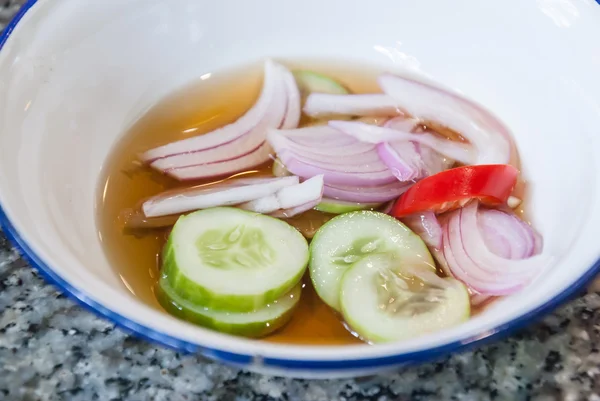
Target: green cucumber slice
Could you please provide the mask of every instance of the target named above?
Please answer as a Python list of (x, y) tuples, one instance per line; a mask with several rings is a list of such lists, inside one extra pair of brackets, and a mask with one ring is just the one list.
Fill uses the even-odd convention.
[(340, 301), (342, 314), (349, 327), (365, 340), (372, 342), (386, 342), (404, 340), (441, 330), (458, 324), (468, 319), (470, 315), (470, 301), (468, 291), (463, 284), (452, 278), (442, 278), (429, 271), (430, 276), (406, 273), (388, 257), (383, 255), (373, 255), (358, 262), (345, 272), (341, 284)]
[(198, 211), (179, 218), (170, 235), (163, 255), (162, 276), (179, 296), (194, 304), (217, 310), (240, 312), (253, 311), (275, 300), (290, 290), (300, 280), (306, 269), (308, 258), (308, 246), (304, 237), (293, 227), (281, 220), (260, 214), (229, 207), (221, 207)]
[(167, 280), (163, 278), (159, 282), (156, 293), (159, 302), (167, 312), (189, 322), (228, 334), (257, 338), (265, 336), (284, 326), (290, 319), (300, 299), (302, 287), (301, 283), (296, 284), (290, 291), (271, 303), (255, 311), (249, 312), (235, 312), (217, 311), (194, 304), (180, 297), (171, 287)]
[(377, 254), (389, 254), (398, 266), (410, 266), (435, 271), (435, 264), (426, 246), (420, 238), (399, 221), (383, 213), (372, 211), (357, 211), (336, 216), (320, 228), (315, 235), (310, 246), (310, 276), (317, 293), (323, 301), (336, 310), (340, 311), (339, 295), (341, 278), (348, 268), (368, 255)]
[(313, 71), (305, 70), (299, 70), (292, 72), (295, 78), (298, 86), (301, 93), (305, 95), (309, 93), (343, 94), (348, 94), (349, 92), (345, 87), (333, 79), (325, 75)]
[(341, 214), (356, 211), (370, 209), (374, 209), (380, 206), (380, 204), (374, 203), (357, 203), (325, 198), (322, 199), (322, 200), (314, 209), (322, 212), (334, 214)]

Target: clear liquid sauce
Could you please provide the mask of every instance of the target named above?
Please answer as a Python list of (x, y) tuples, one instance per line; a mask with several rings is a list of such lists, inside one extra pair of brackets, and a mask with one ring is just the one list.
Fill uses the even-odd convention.
[[(159, 279), (160, 255), (171, 227), (139, 230), (125, 230), (125, 210), (137, 210), (144, 199), (170, 189), (214, 183), (227, 178), (181, 183), (139, 164), (138, 155), (147, 150), (164, 144), (210, 132), (234, 121), (245, 113), (256, 101), (262, 87), (262, 65), (256, 65), (239, 70), (213, 74), (207, 79), (194, 82), (161, 101), (136, 122), (116, 145), (105, 165), (99, 188), (97, 221), (104, 249), (113, 268), (128, 289), (137, 297), (152, 307), (163, 311), (155, 296), (154, 288)], [(345, 327), (340, 317), (317, 296), (307, 273), (304, 279), (304, 287), (299, 304), (289, 324), (262, 340), (284, 343), (334, 345), (361, 343)], [(381, 71), (355, 65), (312, 63), (293, 64), (287, 63), (288, 67), (310, 69), (324, 73), (334, 78), (353, 93), (380, 93), (376, 78)], [(311, 211), (287, 220), (294, 226), (315, 230), (332, 216), (316, 211)], [(248, 176), (271, 175), (272, 161), (254, 169), (236, 174)], [(440, 127), (433, 127), (439, 133), (457, 140), (463, 139)], [(524, 187), (516, 189), (516, 195), (522, 195)], [(304, 116), (300, 125), (310, 123)], [(481, 308), (472, 311), (472, 315), (480, 312)]]
[[(150, 109), (140, 120), (135, 123), (114, 148), (107, 163), (100, 185), (98, 211), (98, 224), (105, 251), (113, 268), (131, 292), (150, 306), (162, 310), (154, 294), (154, 287), (158, 280), (160, 253), (171, 228), (165, 228), (133, 232), (124, 230), (123, 210), (138, 208), (141, 200), (172, 188), (214, 182), (216, 180), (181, 183), (149, 169), (140, 167), (138, 160), (139, 153), (157, 146), (211, 131), (234, 121), (245, 113), (254, 103), (260, 91), (262, 82), (262, 66), (254, 66), (240, 70), (214, 74), (208, 79), (193, 83), (165, 99)], [(308, 344), (347, 344), (361, 342), (348, 332), (339, 318), (316, 294), (307, 275), (300, 303), (291, 321), (283, 328), (265, 339), (269, 341)], [(353, 66), (345, 67), (310, 63), (313, 69), (329, 74), (347, 87), (352, 93), (371, 93), (380, 91), (375, 81), (378, 71)], [(330, 217), (319, 212), (310, 212), (292, 219), (294, 223), (317, 227)], [(258, 168), (237, 174), (252, 175), (271, 174), (272, 163), (268, 163)]]

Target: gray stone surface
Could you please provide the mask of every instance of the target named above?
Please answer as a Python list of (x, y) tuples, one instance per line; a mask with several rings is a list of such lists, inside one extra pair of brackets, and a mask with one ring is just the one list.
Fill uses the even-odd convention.
[[(354, 380), (311, 381), (274, 378), (248, 373), (207, 361), (199, 357), (185, 356), (132, 337), (78, 306), (43, 281), (36, 272), (23, 261), (0, 232), (0, 400), (217, 400), (230, 401), (255, 400), (320, 401), (343, 400), (351, 401), (366, 400), (388, 401), (421, 400), (528, 400), (539, 401), (562, 400), (600, 400), (600, 295), (593, 293), (584, 294), (551, 315), (508, 339), (439, 361), (379, 376)], [(0, 1), (0, 27), (15, 12), (20, 1)]]
[(2, 26), (8, 23), (8, 22), (26, 0), (0, 0), (0, 29), (2, 29)]
[(248, 373), (207, 361), (199, 357), (185, 356), (132, 337), (78, 306), (47, 284), (19, 256), (0, 232), (0, 400), (286, 400), (290, 401), (373, 400), (381, 401), (404, 400), (600, 400), (600, 295), (592, 293), (583, 296), (536, 324), (508, 339), (436, 362), (379, 376), (354, 380), (311, 381), (274, 378)]

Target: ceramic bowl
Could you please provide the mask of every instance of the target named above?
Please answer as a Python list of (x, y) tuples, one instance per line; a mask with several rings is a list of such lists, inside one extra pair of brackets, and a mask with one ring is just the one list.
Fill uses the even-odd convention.
[[(515, 0), (493, 1), (469, 0), (383, 0), (221, 1), (175, 0), (30, 0), (0, 38), (0, 223), (35, 267), (51, 282), (101, 316), (150, 341), (255, 371), (304, 377), (330, 377), (366, 375), (397, 366), (432, 359), (506, 334), (559, 305), (596, 274), (600, 265), (600, 202), (596, 199), (600, 186), (600, 5), (591, 0)], [(308, 346), (274, 344), (232, 337), (187, 324), (143, 304), (127, 290), (104, 256), (95, 222), (95, 201), (99, 176), (112, 145), (141, 114), (162, 97), (205, 74), (265, 58), (319, 58), (355, 60), (433, 80), (486, 106), (504, 121), (512, 131), (521, 154), (524, 174), (530, 183), (529, 215), (545, 239), (545, 251), (553, 262), (529, 287), (492, 305), (485, 312), (451, 329), (403, 342), (382, 345)]]

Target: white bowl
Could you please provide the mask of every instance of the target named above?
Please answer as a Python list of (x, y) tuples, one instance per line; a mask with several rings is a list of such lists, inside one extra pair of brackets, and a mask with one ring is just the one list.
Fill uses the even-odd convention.
[[(149, 340), (256, 371), (307, 377), (364, 375), (398, 365), (431, 359), (508, 333), (566, 300), (598, 271), (600, 255), (600, 204), (596, 199), (600, 183), (600, 77), (600, 6), (591, 0), (506, 0), (502, 1), (386, 0), (219, 1), (177, 0), (43, 0), (29, 1), (0, 39), (0, 224), (46, 278), (95, 312)], [(357, 60), (428, 77), (485, 105), (511, 128), (522, 156), (524, 173), (531, 183), (530, 216), (545, 239), (545, 250), (554, 260), (537, 280), (523, 291), (494, 304), (482, 314), (455, 328), (408, 341), (385, 345), (319, 346), (279, 345), (227, 336), (187, 324), (140, 303), (124, 286), (109, 265), (99, 242), (95, 220), (95, 192), (102, 166), (112, 145), (145, 110), (165, 95), (202, 75), (266, 57), (283, 58), (301, 57)]]

